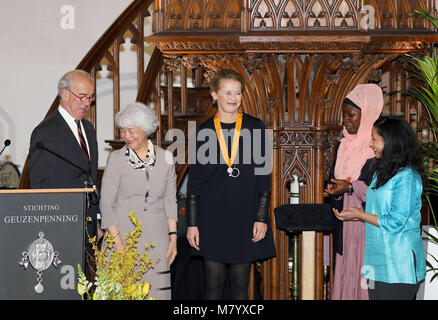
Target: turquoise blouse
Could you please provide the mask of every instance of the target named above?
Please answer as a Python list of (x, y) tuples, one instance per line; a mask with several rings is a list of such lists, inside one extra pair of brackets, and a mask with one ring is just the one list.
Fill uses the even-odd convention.
[[(426, 260), (420, 230), (421, 215), (420, 210), (422, 205), (421, 198), (423, 188), (421, 178), (415, 170), (406, 167), (401, 170), (384, 185), (377, 189), (373, 189), (377, 180), (375, 176), (367, 190), (365, 212), (377, 215), (380, 228), (365, 222), (366, 229), (363, 275), (367, 279), (389, 283), (407, 283), (414, 284), (424, 279), (426, 271)], [(415, 255), (416, 269), (414, 265), (414, 258), (412, 251)]]

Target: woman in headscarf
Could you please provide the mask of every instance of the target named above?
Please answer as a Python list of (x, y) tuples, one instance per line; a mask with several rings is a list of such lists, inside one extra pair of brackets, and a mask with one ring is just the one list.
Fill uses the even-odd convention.
[[(340, 211), (345, 207), (353, 207), (364, 206), (366, 198), (366, 191), (371, 181), (377, 165), (377, 161), (370, 146), (371, 134), (373, 124), (379, 117), (383, 108), (383, 96), (381, 88), (374, 84), (362, 84), (356, 86), (346, 97), (342, 105), (343, 125), (343, 136), (336, 151), (330, 174), (330, 180), (325, 191), (329, 194), (332, 207)], [(362, 276), (362, 269), (364, 253), (365, 235), (365, 227), (362, 221), (340, 221), (333, 214), (333, 241), (336, 254), (333, 290), (332, 295), (332, 300), (368, 300), (368, 294), (366, 282)]]

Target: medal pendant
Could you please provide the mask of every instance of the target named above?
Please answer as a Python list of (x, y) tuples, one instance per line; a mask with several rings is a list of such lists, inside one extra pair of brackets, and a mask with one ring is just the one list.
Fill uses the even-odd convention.
[(42, 279), (43, 271), (50, 267), (53, 264), (55, 268), (62, 262), (59, 258), (59, 252), (55, 251), (51, 243), (43, 236), (45, 236), (43, 232), (39, 232), (38, 236), (39, 238), (33, 242), (28, 249), (28, 250), (22, 253), (22, 257), (18, 264), (26, 270), (29, 263), (37, 272), (37, 283), (34, 287), (35, 292), (38, 294), (42, 294), (45, 288), (42, 283)]
[(239, 169), (235, 167), (233, 168), (229, 167), (227, 170), (227, 171), (229, 174), (229, 176), (235, 178), (239, 176), (240, 175), (240, 171)]
[(34, 288), (36, 293), (38, 294), (42, 294), (44, 291), (44, 286), (40, 283), (38, 283)]

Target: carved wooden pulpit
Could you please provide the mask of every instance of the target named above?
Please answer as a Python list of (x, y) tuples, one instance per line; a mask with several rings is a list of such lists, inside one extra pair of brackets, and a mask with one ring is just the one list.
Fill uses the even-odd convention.
[[(358, 84), (372, 82), (381, 86), (385, 93), (408, 88), (414, 80), (407, 78), (406, 66), (401, 56), (408, 52), (425, 52), (438, 37), (429, 23), (412, 15), (412, 10), (424, 10), (436, 16), (436, 1), (378, 0), (254, 0), (156, 0), (153, 21), (154, 34), (145, 40), (156, 45), (164, 57), (165, 71), (167, 81), (168, 127), (174, 127), (180, 111), (183, 116), (192, 106), (188, 105), (188, 76), (205, 91), (209, 79), (214, 72), (223, 67), (232, 67), (243, 75), (246, 83), (241, 111), (262, 119), (274, 133), (271, 213), (274, 227), (273, 208), (288, 203), (288, 185), (295, 174), (300, 182), (300, 203), (316, 204), (324, 202), (323, 186), (332, 158), (333, 149), (341, 134), (341, 105), (346, 94)], [(262, 298), (267, 299), (291, 299), (288, 267), (289, 237), (286, 232), (274, 228), (277, 257), (262, 263)], [(402, 115), (415, 129), (424, 125), (423, 113), (418, 103), (400, 94), (385, 97), (384, 113)], [(317, 232), (315, 246), (316, 271), (315, 278), (315, 299), (323, 299), (322, 247), (324, 232)], [(179, 80), (178, 91), (174, 88), (175, 77)], [(174, 100), (178, 100), (178, 108), (174, 107)]]

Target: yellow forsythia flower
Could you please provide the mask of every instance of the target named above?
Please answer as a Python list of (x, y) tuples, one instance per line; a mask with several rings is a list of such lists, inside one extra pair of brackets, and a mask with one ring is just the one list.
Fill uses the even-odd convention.
[(148, 294), (150, 289), (150, 283), (144, 283), (142, 291), (142, 294), (145, 298)]
[[(82, 298), (97, 300), (98, 299), (146, 299), (150, 292), (150, 283), (140, 282), (145, 273), (150, 269), (154, 268), (154, 261), (148, 257), (148, 250), (155, 247), (155, 243), (147, 244), (144, 245), (144, 252), (138, 252), (137, 248), (142, 231), (142, 226), (133, 211), (128, 214), (135, 227), (133, 231), (126, 233), (125, 238), (126, 249), (121, 251), (114, 250), (114, 239), (106, 232), (102, 245), (102, 249), (97, 247), (97, 237), (89, 238), (90, 243), (92, 243), (96, 265), (97, 274), (93, 283), (84, 282), (85, 278), (79, 281), (77, 287), (77, 291)], [(160, 262), (157, 258), (155, 263)], [(153, 300), (152, 296), (147, 299)], [(91, 221), (91, 219), (86, 220)]]
[(136, 288), (137, 288), (136, 284), (132, 284), (129, 289), (129, 290), (131, 293), (131, 295), (135, 295)]
[(136, 295), (135, 296), (136, 298), (141, 297), (142, 291), (142, 284), (140, 283), (138, 283), (136, 291)]
[(82, 288), (82, 284), (80, 283), (78, 283), (77, 288), (77, 290), (80, 296), (83, 296)]
[(134, 213), (134, 211), (131, 211), (129, 214), (130, 218), (134, 225), (137, 225), (138, 224), (138, 220)]

